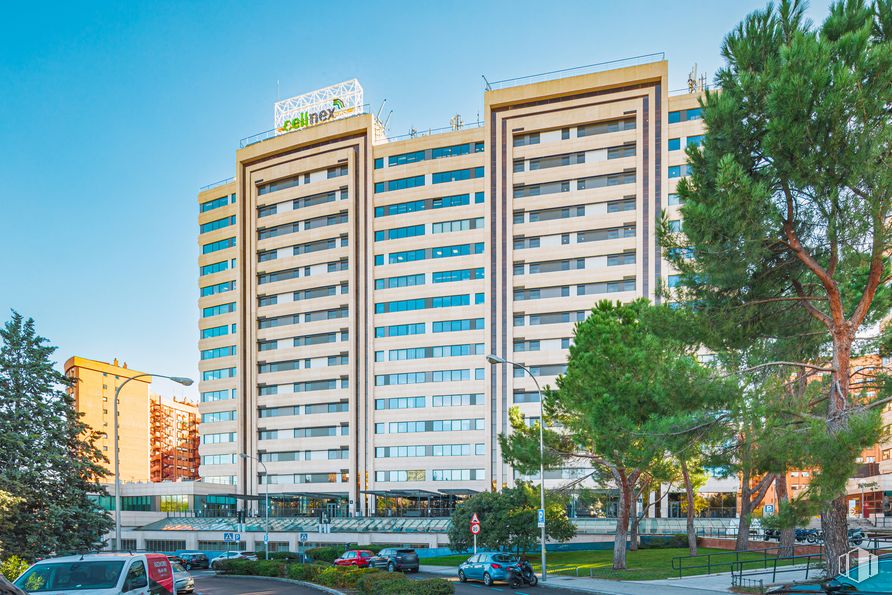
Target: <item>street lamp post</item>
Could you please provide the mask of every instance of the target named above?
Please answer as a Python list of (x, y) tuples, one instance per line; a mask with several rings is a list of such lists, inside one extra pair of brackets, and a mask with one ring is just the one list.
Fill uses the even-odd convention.
[(254, 459), (263, 469), (264, 474), (267, 476), (267, 481), (265, 485), (265, 532), (266, 530), (265, 539), (265, 559), (269, 560), (269, 543), (268, 539), (269, 531), (269, 474), (266, 465), (257, 457), (244, 453), (240, 453), (240, 457), (247, 459)]
[[(540, 506), (544, 514), (545, 508), (544, 462), (544, 423), (543, 394), (536, 377), (526, 366), (506, 359), (493, 354), (486, 355), (486, 361), (492, 365), (504, 364), (524, 370), (533, 380), (539, 393), (539, 406), (540, 410), (539, 429), (540, 473)], [(540, 546), (541, 546), (541, 579), (544, 583), (547, 579), (546, 556), (546, 530), (543, 522), (541, 530)]]
[(119, 433), (118, 404), (120, 392), (125, 385), (132, 380), (143, 377), (154, 377), (165, 378), (184, 386), (189, 386), (194, 383), (192, 379), (185, 377), (168, 376), (159, 374), (141, 373), (128, 378), (116, 388), (114, 397), (113, 410), (114, 460), (115, 492), (115, 549), (123, 549), (121, 545), (121, 484), (119, 468)]

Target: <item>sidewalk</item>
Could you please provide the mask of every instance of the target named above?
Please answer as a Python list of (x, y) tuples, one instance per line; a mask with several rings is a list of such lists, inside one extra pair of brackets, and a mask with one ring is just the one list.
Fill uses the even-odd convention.
[[(699, 585), (690, 583), (690, 579), (683, 579), (675, 581), (649, 581), (645, 582), (617, 581), (579, 577), (571, 577), (556, 575), (550, 575), (546, 583), (548, 587), (565, 589), (601, 595), (714, 595), (718, 592), (723, 593), (729, 593), (730, 575), (722, 580), (722, 587), (708, 586), (704, 588)], [(421, 565), (419, 571), (428, 573), (455, 576), (456, 569), (452, 567), (433, 566)], [(660, 585), (659, 590), (655, 589), (655, 585)], [(694, 577), (704, 579), (710, 577)]]

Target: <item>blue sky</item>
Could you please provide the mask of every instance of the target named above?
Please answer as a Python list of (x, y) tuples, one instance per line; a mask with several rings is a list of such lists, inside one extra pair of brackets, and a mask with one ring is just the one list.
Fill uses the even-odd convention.
[[(197, 190), (201, 186), (232, 175), (238, 139), (272, 128), (272, 105), (277, 97), (277, 80), (282, 98), (355, 77), (360, 80), (375, 111), (386, 97), (392, 135), (404, 134), (410, 128), (445, 127), (456, 112), (471, 122), (482, 108), (482, 73), (491, 81), (661, 51), (669, 58), (671, 88), (682, 88), (693, 62), (711, 76), (719, 66), (721, 39), (745, 14), (766, 4), (760, 1), (652, 0), (527, 2), (506, 2), (161, 2), (21, 3), (6, 9), (0, 28), (0, 317), (7, 320), (10, 308), (36, 319), (39, 331), (57, 345), (59, 364), (73, 354), (106, 360), (117, 357), (142, 370), (178, 375), (197, 375)], [(826, 13), (827, 1), (813, 1), (809, 14), (818, 22)], [(169, 395), (174, 388), (159, 382), (159, 390)]]

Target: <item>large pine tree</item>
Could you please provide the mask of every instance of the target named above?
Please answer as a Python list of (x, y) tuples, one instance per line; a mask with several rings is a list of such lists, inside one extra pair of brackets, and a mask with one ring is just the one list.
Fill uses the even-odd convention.
[(888, 219), (892, 206), (892, 11), (891, 0), (849, 0), (833, 3), (825, 22), (814, 28), (804, 16), (805, 1), (786, 0), (750, 15), (726, 37), (722, 50), (726, 63), (715, 78), (722, 91), (705, 95), (703, 116), (709, 132), (701, 150), (688, 149), (693, 174), (679, 183), (678, 192), (683, 201), (684, 233), (675, 238), (663, 229), (667, 255), (683, 273), (681, 297), (712, 322), (711, 346), (719, 350), (769, 338), (783, 342), (819, 338), (826, 356), (821, 370), (827, 374), (826, 393), (811, 413), (819, 417), (824, 436), (830, 436), (829, 451), (813, 448), (825, 461), (809, 492), (825, 502), (823, 513), (828, 568), (837, 570), (839, 556), (847, 551), (845, 481), (861, 443), (875, 437), (877, 426), (860, 392), (850, 387), (850, 365), (859, 333), (888, 314), (890, 304), (888, 255), (892, 249), (892, 232)]
[(70, 381), (54, 368), (50, 358), (56, 348), (36, 333), (34, 321), (14, 312), (11, 318), (0, 331), (0, 488), (15, 498), (0, 526), (0, 557), (15, 554), (30, 560), (53, 553), (83, 550), (98, 546), (112, 524), (111, 518), (88, 498), (88, 494), (102, 494), (104, 490), (98, 481), (108, 473), (102, 465), (107, 460), (94, 445), (96, 434), (81, 420), (71, 396), (64, 390)]

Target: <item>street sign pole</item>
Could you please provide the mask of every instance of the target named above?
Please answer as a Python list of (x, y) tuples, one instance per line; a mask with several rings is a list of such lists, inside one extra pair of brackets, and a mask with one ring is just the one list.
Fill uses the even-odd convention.
[(473, 536), (473, 552), (476, 556), (477, 550), (477, 537), (476, 532)]

